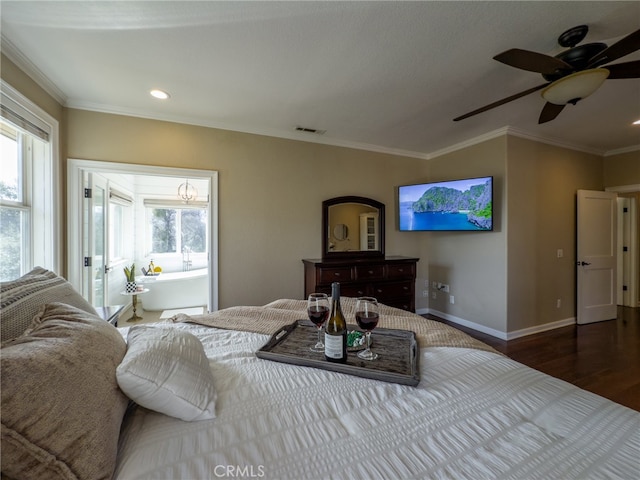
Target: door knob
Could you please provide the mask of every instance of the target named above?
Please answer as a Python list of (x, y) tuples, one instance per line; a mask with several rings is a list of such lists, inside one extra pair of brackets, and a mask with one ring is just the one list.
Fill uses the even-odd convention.
[(579, 266), (584, 266), (591, 265), (591, 263), (582, 261), (578, 261), (577, 264)]

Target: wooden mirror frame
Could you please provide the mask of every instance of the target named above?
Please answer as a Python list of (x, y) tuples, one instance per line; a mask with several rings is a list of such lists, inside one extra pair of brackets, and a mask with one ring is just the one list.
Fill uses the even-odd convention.
[[(344, 196), (332, 198), (322, 202), (322, 258), (326, 260), (331, 259), (358, 258), (384, 257), (385, 253), (385, 204), (369, 198), (357, 196)], [(376, 250), (364, 250), (332, 251), (329, 248), (329, 240), (332, 226), (328, 224), (330, 223), (329, 212), (330, 207), (351, 203), (361, 204), (377, 210), (378, 214), (378, 244), (379, 248)]]

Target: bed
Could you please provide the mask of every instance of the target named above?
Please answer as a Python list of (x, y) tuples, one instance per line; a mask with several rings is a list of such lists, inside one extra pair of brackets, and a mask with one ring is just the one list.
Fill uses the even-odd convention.
[[(56, 302), (42, 304), (22, 335), (2, 340), (2, 473), (11, 478), (210, 479), (215, 478), (334, 479), (461, 478), (637, 478), (640, 467), (640, 413), (520, 364), (451, 327), (383, 305), (379, 327), (414, 330), (418, 338), (421, 381), (414, 387), (260, 359), (255, 354), (279, 328), (305, 316), (305, 301), (282, 299), (263, 306), (233, 307), (197, 317), (179, 315), (164, 323), (117, 329), (77, 306)], [(74, 368), (61, 368), (60, 378), (34, 396), (33, 388), (42, 389), (42, 378), (28, 382), (21, 364), (60, 339), (65, 337), (64, 364)], [(71, 353), (69, 336), (84, 342), (90, 330), (97, 339), (77, 348), (87, 350), (78, 358)], [(63, 396), (59, 412), (43, 414), (39, 404), (59, 394)], [(352, 318), (354, 300), (343, 298), (345, 316)], [(86, 446), (80, 444), (97, 431), (101, 434)], [(32, 403), (16, 415), (28, 397)], [(76, 378), (75, 370), (87, 370)]]

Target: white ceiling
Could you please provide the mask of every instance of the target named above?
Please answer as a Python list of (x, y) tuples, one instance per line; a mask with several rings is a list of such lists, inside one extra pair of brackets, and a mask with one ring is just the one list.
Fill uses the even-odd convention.
[[(540, 75), (507, 66), (491, 59), (498, 53), (515, 47), (554, 55), (561, 51), (556, 38), (568, 28), (585, 23), (591, 28), (584, 42), (603, 41), (609, 44), (640, 28), (640, 2), (609, 1), (417, 2), (244, 2), (138, 1), (44, 2), (0, 1), (2, 51), (68, 107), (140, 116), (261, 134), (382, 151), (427, 158), (450, 147), (503, 129), (596, 153), (619, 151), (640, 145), (640, 126), (631, 126), (632, 121), (640, 119), (640, 79), (608, 80), (596, 93), (574, 106), (567, 106), (555, 121), (538, 126), (537, 120), (544, 103), (538, 92), (469, 119), (453, 123), (454, 117), (545, 82)], [(171, 93), (169, 101), (156, 101), (147, 92), (158, 87)], [(295, 132), (296, 125), (327, 131), (323, 135)], [(612, 63), (640, 59), (639, 51)]]

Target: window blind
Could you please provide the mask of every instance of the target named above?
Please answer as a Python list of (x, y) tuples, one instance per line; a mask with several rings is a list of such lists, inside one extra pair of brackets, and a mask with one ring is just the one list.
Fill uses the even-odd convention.
[(45, 141), (49, 142), (49, 133), (37, 125), (11, 109), (3, 103), (4, 104), (0, 104), (0, 117), (16, 127), (33, 135)]

